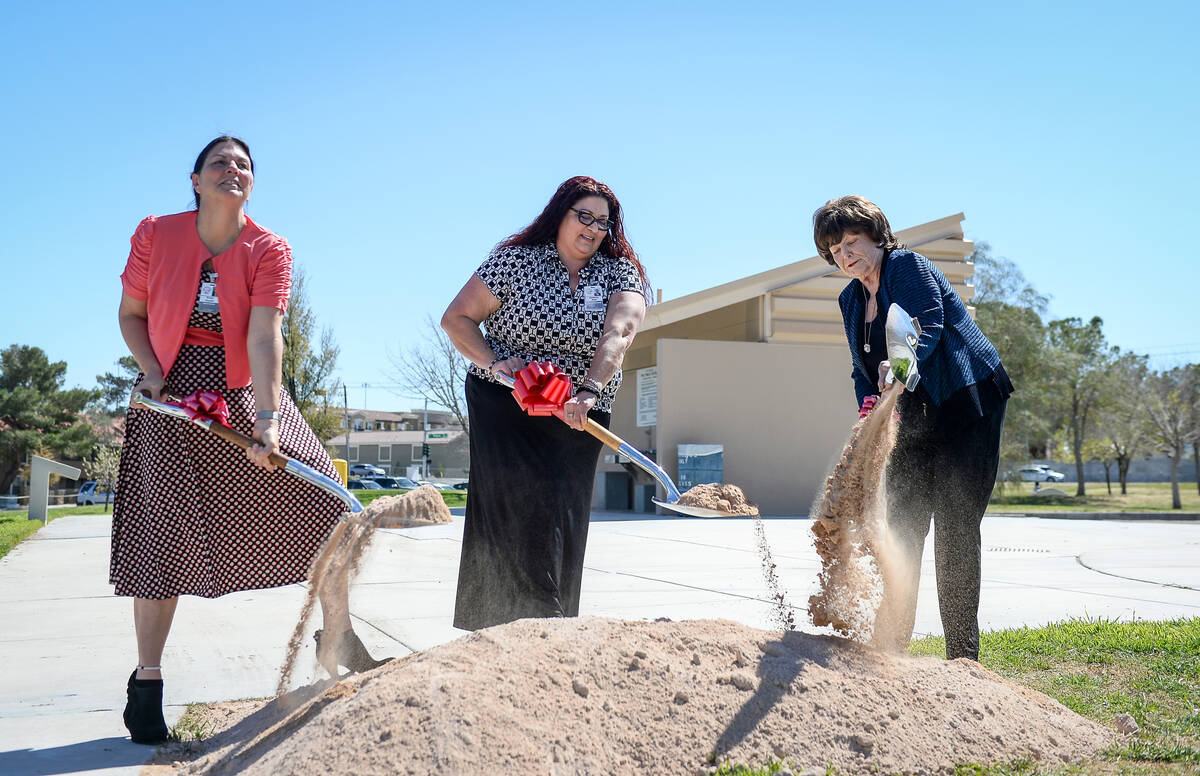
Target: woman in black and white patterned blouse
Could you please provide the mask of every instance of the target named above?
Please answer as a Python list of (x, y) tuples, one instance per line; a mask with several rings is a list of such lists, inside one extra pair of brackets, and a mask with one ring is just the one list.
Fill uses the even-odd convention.
[[(644, 270), (624, 234), (620, 204), (609, 187), (591, 178), (579, 175), (564, 182), (534, 222), (498, 245), (468, 281), (443, 314), (441, 324), (459, 351), (471, 362), (465, 388), (470, 420), (470, 482), (454, 621), (456, 627), (473, 630), (528, 617), (577, 616), (595, 470), (602, 443), (582, 431), (589, 416), (607, 428), (613, 399), (621, 382), (621, 362), (645, 315), (648, 286)], [(532, 361), (551, 361), (570, 376), (577, 392), (564, 405), (564, 418), (526, 415), (495, 374), (513, 375)]]

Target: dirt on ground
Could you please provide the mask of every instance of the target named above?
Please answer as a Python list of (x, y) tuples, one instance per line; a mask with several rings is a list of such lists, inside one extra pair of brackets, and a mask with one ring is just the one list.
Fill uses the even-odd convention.
[(841, 637), (757, 629), (725, 620), (643, 622), (584, 617), (548, 620), (522, 620), (484, 630), (392, 662), (373, 671), (304, 688), (262, 706), (224, 705), (210, 708), (207, 719), (224, 729), (200, 744), (166, 746), (145, 774), (526, 774), (579, 775), (707, 774), (723, 761), (754, 765), (780, 759), (796, 772), (833, 766), (841, 773), (949, 773), (957, 762), (1007, 762), (1023, 757), (1052, 766), (1091, 757), (1118, 735), (1039, 693), (1009, 682), (970, 661), (917, 658), (882, 652)]

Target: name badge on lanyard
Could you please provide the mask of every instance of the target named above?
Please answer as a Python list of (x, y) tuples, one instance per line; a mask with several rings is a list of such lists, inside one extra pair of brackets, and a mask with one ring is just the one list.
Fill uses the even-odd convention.
[(216, 292), (216, 280), (217, 276), (214, 272), (212, 276), (212, 282), (206, 281), (201, 282), (196, 308), (199, 312), (206, 313), (215, 313), (219, 312), (219, 304)]
[(584, 312), (591, 312), (604, 311), (606, 308), (606, 301), (604, 295), (604, 287), (596, 285), (584, 286)]

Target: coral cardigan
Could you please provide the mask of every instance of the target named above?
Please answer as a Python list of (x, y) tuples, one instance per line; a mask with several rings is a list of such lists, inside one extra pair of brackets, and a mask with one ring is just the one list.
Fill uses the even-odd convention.
[(195, 344), (221, 344), (216, 337), (224, 339), (227, 388), (245, 387), (251, 383), (247, 341), (251, 306), (266, 306), (286, 312), (291, 282), (291, 249), (285, 239), (255, 224), (249, 217), (235, 243), (223, 253), (213, 256), (198, 236), (196, 225), (196, 210), (161, 217), (149, 216), (141, 222), (131, 239), (131, 250), (121, 278), (124, 292), (132, 298), (147, 302), (149, 340), (164, 375), (168, 374), (189, 331), (187, 325), (195, 303), (203, 263), (211, 258), (218, 277), (216, 283), (223, 333), (205, 341), (202, 334)]

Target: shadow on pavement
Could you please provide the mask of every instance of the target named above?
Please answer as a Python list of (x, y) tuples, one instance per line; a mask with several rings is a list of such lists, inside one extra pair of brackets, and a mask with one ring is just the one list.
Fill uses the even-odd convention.
[(0, 774), (21, 774), (25, 776), (50, 776), (119, 767), (137, 766), (146, 763), (156, 751), (156, 747), (134, 744), (126, 738), (113, 737), (36, 750), (28, 749), (0, 751)]

